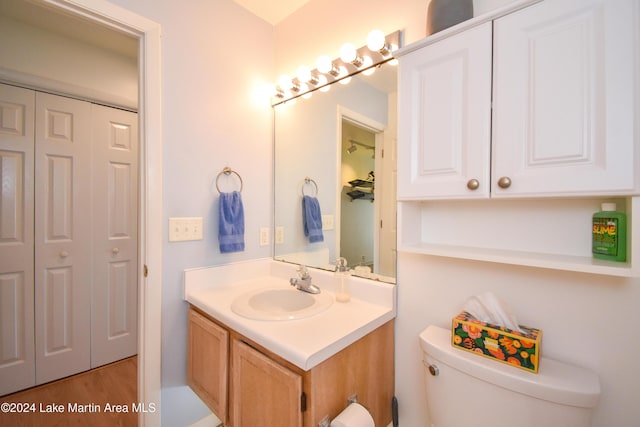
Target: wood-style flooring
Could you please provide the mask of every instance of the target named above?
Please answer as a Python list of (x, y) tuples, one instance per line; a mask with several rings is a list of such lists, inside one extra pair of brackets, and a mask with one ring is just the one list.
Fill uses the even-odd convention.
[[(0, 414), (0, 426), (33, 427), (57, 427), (76, 426), (111, 427), (115, 426), (132, 427), (137, 426), (138, 412), (140, 408), (137, 398), (137, 357), (134, 356), (87, 372), (9, 395), (0, 398), (1, 409)], [(24, 413), (7, 412), (7, 409), (12, 410), (22, 409), (29, 411)], [(47, 412), (56, 410), (62, 412)], [(129, 412), (117, 412), (126, 410)]]

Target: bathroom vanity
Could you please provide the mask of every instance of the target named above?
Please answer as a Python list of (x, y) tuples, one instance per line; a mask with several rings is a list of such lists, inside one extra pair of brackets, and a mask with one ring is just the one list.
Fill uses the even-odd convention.
[(353, 396), (368, 409), (377, 425), (388, 425), (392, 418), (391, 408), (394, 391), (394, 344), (395, 286), (351, 277), (352, 299), (346, 303), (334, 302), (335, 293), (333, 273), (312, 269), (312, 278), (331, 302), (319, 312), (306, 316), (305, 309), (292, 311), (293, 320), (260, 318), (237, 314), (232, 307), (246, 295), (266, 295), (274, 290), (296, 297), (300, 292), (289, 285), (289, 277), (296, 277), (295, 265), (268, 260), (259, 260), (185, 272), (185, 299), (190, 305), (188, 316), (188, 332), (187, 383), (227, 426), (316, 426), (325, 418), (333, 419), (346, 407)]

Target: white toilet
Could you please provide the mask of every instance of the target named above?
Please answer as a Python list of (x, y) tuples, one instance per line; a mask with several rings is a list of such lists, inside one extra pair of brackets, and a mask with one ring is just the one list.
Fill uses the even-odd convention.
[(591, 425), (591, 412), (600, 395), (600, 387), (597, 375), (585, 369), (565, 364), (545, 357), (541, 359), (539, 372), (535, 374), (454, 348), (451, 343), (451, 331), (430, 325), (420, 335), (424, 363), (428, 410), (432, 427), (490, 426), (495, 427), (583, 427)]

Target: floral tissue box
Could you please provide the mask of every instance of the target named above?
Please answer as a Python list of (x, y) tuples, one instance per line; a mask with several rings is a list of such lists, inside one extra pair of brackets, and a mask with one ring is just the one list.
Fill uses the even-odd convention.
[(509, 364), (533, 373), (538, 373), (540, 345), (542, 334), (541, 330), (520, 325), (524, 333), (513, 331), (505, 327), (479, 321), (464, 310), (452, 320), (452, 345), (463, 350), (467, 351)]

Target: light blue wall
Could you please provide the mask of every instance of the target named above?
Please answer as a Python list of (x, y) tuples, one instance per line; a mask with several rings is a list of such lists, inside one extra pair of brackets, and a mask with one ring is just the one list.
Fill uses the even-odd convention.
[[(159, 23), (162, 27), (163, 191), (163, 221), (167, 226), (163, 235), (162, 346), (162, 425), (176, 426), (189, 425), (206, 414), (205, 409), (185, 386), (186, 373), (187, 305), (183, 300), (182, 271), (188, 268), (223, 264), (240, 260), (271, 256), (270, 246), (259, 247), (259, 228), (272, 224), (271, 161), (271, 111), (268, 101), (260, 104), (255, 97), (259, 83), (273, 78), (273, 27), (248, 12), (230, 0), (187, 0), (177, 1), (133, 0), (112, 0), (117, 4)], [(232, 254), (221, 254), (218, 249), (217, 228), (217, 193), (214, 182), (217, 175), (227, 165), (241, 174), (244, 184), (243, 197), (245, 212), (245, 252)], [(204, 237), (203, 241), (168, 243), (168, 219), (181, 216), (204, 216)]]

